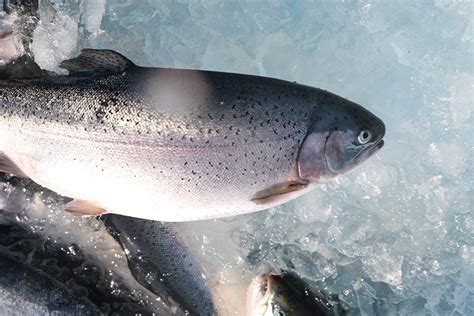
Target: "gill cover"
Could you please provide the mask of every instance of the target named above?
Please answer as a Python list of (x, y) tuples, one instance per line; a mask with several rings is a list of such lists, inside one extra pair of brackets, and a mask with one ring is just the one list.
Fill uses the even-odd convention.
[(301, 179), (310, 181), (311, 180), (316, 180), (322, 178), (327, 174), (328, 170), (325, 154), (325, 147), (327, 139), (330, 133), (328, 132), (314, 132), (306, 136), (300, 149), (297, 160), (299, 175)]

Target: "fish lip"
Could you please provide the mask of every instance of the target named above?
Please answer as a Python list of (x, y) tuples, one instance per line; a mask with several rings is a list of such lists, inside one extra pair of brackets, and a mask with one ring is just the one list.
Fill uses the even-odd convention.
[(268, 291), (269, 287), (268, 288), (269, 282), (269, 277), (266, 275), (262, 275), (261, 277), (260, 288), (260, 292), (263, 298)]
[(275, 276), (271, 273), (268, 274), (260, 276), (259, 293), (261, 296), (258, 300), (262, 303), (260, 304), (267, 304), (270, 299), (271, 299), (272, 295), (272, 288), (275, 281), (275, 280), (271, 278)]

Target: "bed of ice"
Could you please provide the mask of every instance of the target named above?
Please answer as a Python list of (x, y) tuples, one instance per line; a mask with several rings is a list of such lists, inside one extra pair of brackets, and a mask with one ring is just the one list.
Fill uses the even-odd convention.
[[(175, 225), (185, 236), (192, 250), (202, 263), (214, 285), (237, 289), (267, 267), (295, 271), (308, 282), (338, 295), (354, 314), (453, 315), (474, 315), (474, 219), (473, 215), (474, 79), (474, 5), (467, 1), (434, 0), (430, 1), (288, 1), (158, 0), (154, 1), (110, 0), (53, 0), (53, 9), (42, 6), (40, 24), (34, 34), (33, 51), (38, 62), (43, 68), (55, 70), (61, 60), (75, 55), (83, 47), (115, 49), (141, 65), (206, 69), (272, 76), (324, 88), (360, 103), (385, 121), (387, 129), (384, 149), (364, 165), (350, 173), (320, 187), (304, 197), (276, 209), (234, 218)], [(238, 299), (222, 290), (221, 300)]]

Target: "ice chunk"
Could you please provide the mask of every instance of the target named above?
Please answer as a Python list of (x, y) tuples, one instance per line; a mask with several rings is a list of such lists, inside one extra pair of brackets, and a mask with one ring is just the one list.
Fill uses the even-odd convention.
[(368, 275), (370, 275), (372, 280), (375, 281), (387, 283), (395, 288), (403, 284), (402, 279), (402, 267), (403, 257), (399, 255), (392, 254), (390, 250), (386, 246), (382, 245), (383, 246), (373, 249), (373, 254), (377, 254), (371, 257), (365, 255), (362, 262)]
[(304, 203), (301, 203), (301, 205), (295, 206), (295, 213), (303, 223), (313, 223), (318, 221), (325, 222), (331, 215), (333, 206), (331, 204), (328, 195), (319, 190), (310, 195), (306, 195), (302, 197)]
[(474, 289), (474, 246), (463, 245), (460, 250), (460, 258), (462, 267), (461, 278), (462, 283), (468, 288)]
[(386, 30), (389, 26), (389, 23), (385, 19), (383, 11), (378, 8), (379, 5), (383, 5), (380, 3), (371, 3), (370, 1), (366, 1), (366, 3), (359, 9), (361, 18), (361, 24), (367, 28), (370, 33), (373, 33)]
[(33, 37), (32, 49), (36, 62), (42, 69), (64, 73), (65, 71), (58, 67), (61, 61), (72, 58), (77, 49), (77, 44), (79, 37), (79, 29), (78, 20), (74, 17), (72, 17), (61, 11), (54, 12), (48, 11), (40, 11), (40, 20), (34, 32)]
[[(244, 49), (228, 41), (220, 36), (215, 36), (210, 40), (203, 58), (203, 68), (213, 70), (218, 70), (224, 67), (230, 72), (253, 73), (257, 72), (254, 61)], [(227, 54), (221, 54), (224, 50)]]
[(474, 290), (470, 287), (456, 286), (454, 293), (454, 298), (453, 298), (455, 306), (455, 311), (460, 315), (472, 315), (474, 312)]
[(470, 160), (470, 157), (468, 149), (462, 142), (441, 142), (430, 144), (428, 151), (428, 158), (432, 164), (445, 174), (453, 177), (457, 176), (461, 174), (466, 170), (468, 161)]
[(449, 87), (449, 97), (445, 100), (449, 103), (451, 122), (452, 128), (467, 128), (468, 130), (472, 130), (472, 122), (469, 126), (469, 120), (473, 117), (474, 107), (472, 91), (474, 91), (474, 78), (472, 74), (463, 73), (459, 74), (451, 75), (448, 80), (451, 84)]
[(100, 27), (105, 10), (106, 4), (106, 0), (87, 0), (85, 1), (81, 1), (80, 4), (83, 21), (85, 27), (88, 32), (93, 33), (90, 35), (96, 37), (99, 31), (100, 31)]
[[(286, 33), (280, 32), (281, 33), (276, 33), (266, 36), (256, 55), (257, 61), (261, 67), (261, 70), (265, 75), (274, 77), (292, 79), (296, 77), (295, 73), (298, 69), (298, 53), (297, 46), (293, 39)], [(290, 59), (288, 59), (288, 55), (294, 56)]]

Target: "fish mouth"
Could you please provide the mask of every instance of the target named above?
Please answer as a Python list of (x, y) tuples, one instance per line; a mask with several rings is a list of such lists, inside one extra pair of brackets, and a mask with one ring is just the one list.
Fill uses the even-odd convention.
[(260, 285), (260, 290), (262, 294), (266, 297), (269, 297), (271, 294), (272, 289), (274, 285), (276, 277), (273, 273), (268, 273), (270, 274), (264, 275), (262, 277), (262, 281)]
[(268, 276), (262, 275), (260, 278), (260, 286), (259, 291), (260, 289), (260, 294), (264, 297), (268, 290)]
[[(358, 165), (381, 149), (384, 145), (384, 141), (381, 137), (379, 140), (368, 146), (362, 150), (353, 158), (351, 163), (352, 167), (350, 169)], [(328, 142), (332, 133), (327, 136), (325, 143), (324, 150), (325, 161), (328, 171), (334, 175), (338, 175), (343, 173), (348, 170), (348, 169), (344, 168), (340, 170), (333, 169), (329, 160), (328, 161), (327, 146)]]
[[(257, 310), (263, 309), (265, 310), (268, 303), (271, 299), (272, 295), (272, 288), (271, 290), (272, 283), (271, 278), (271, 274), (264, 274), (255, 278), (250, 285), (248, 294), (247, 301), (247, 308), (251, 308), (252, 310), (256, 309)], [(253, 314), (252, 312), (247, 314)]]
[(363, 160), (371, 156), (380, 150), (384, 145), (384, 141), (385, 140), (381, 139), (379, 140), (370, 146), (361, 151), (354, 159), (354, 162), (357, 164)]

